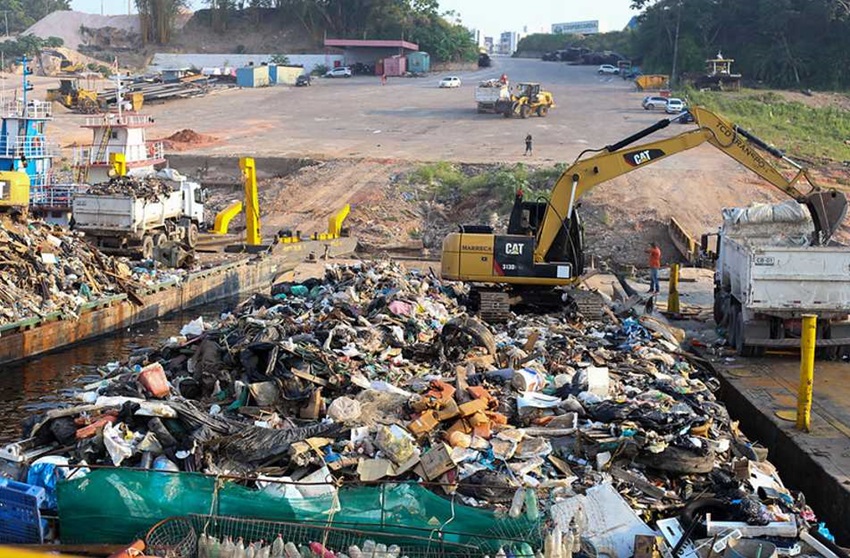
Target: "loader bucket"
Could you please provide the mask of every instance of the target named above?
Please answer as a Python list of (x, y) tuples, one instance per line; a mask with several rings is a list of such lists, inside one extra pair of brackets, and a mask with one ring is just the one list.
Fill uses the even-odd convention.
[(817, 244), (823, 244), (827, 242), (843, 223), (847, 213), (848, 207), (847, 199), (844, 193), (834, 190), (818, 190), (805, 196), (804, 202), (811, 215), (817, 235)]

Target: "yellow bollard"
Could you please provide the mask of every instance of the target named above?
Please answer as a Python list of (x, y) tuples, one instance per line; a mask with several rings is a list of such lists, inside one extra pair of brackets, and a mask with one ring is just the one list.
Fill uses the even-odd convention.
[(673, 264), (670, 269), (669, 288), (669, 292), (667, 302), (667, 311), (671, 313), (680, 313), (680, 304), (678, 288), (679, 276), (679, 264)]
[(811, 420), (811, 412), (813, 388), (814, 365), (816, 342), (817, 320), (816, 315), (806, 314), (802, 318), (801, 358), (800, 381), (798, 392), (798, 398), (796, 428), (806, 432), (810, 432)]

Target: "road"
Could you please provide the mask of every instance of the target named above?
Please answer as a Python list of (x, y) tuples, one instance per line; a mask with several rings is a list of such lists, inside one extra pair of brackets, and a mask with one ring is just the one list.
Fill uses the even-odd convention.
[[(219, 137), (219, 144), (202, 149), (208, 154), (239, 154), (323, 158), (371, 157), (411, 160), (449, 160), (467, 162), (497, 162), (522, 160), (525, 134), (530, 133), (535, 137), (535, 162), (555, 162), (571, 160), (583, 150), (608, 145), (658, 120), (664, 114), (644, 112), (639, 105), (642, 94), (634, 91), (632, 83), (613, 76), (597, 76), (594, 67), (576, 66), (526, 59), (496, 58), (494, 67), (458, 74), (464, 83), (459, 89), (438, 89), (439, 74), (423, 78), (390, 78), (385, 87), (376, 76), (357, 76), (350, 79), (319, 79), (309, 88), (228, 89), (199, 99), (177, 100), (144, 108), (158, 122), (149, 135), (160, 138), (185, 128)], [(547, 118), (505, 119), (498, 115), (476, 113), (473, 92), (479, 80), (498, 77), (505, 72), (512, 81), (537, 81), (553, 92), (557, 106)], [(61, 110), (52, 128), (62, 135), (64, 143), (88, 141), (87, 132), (78, 128), (83, 118)]]

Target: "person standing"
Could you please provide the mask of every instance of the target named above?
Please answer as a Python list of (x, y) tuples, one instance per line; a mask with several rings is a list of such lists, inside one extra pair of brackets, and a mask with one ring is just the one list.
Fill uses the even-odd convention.
[(649, 293), (658, 294), (660, 293), (659, 279), (659, 271), (661, 264), (661, 250), (656, 242), (650, 242), (650, 248), (647, 250), (650, 273), (650, 284)]
[(533, 155), (532, 136), (529, 132), (525, 138), (525, 151), (524, 156), (528, 156)]

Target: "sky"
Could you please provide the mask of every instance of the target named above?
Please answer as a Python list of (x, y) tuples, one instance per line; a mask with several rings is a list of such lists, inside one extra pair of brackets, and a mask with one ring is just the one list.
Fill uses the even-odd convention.
[[(524, 0), (439, 0), (441, 10), (453, 10), (459, 13), (461, 21), (465, 26), (480, 30), (483, 35), (496, 36), (503, 31), (513, 31), (522, 32), (526, 26), (528, 32), (549, 32), (551, 23), (590, 20), (600, 20), (600, 31), (620, 30), (625, 27), (632, 15), (637, 14), (629, 8), (631, 0)], [(128, 0), (71, 0), (72, 7), (77, 10), (93, 13), (100, 13), (102, 4), (106, 14), (120, 14), (127, 13)], [(195, 8), (200, 7), (201, 1), (194, 0)]]

